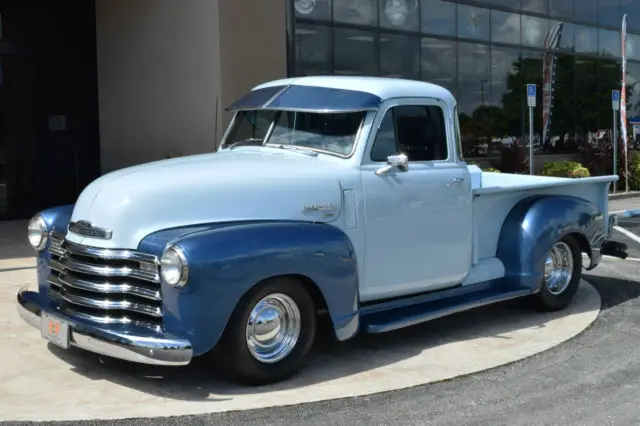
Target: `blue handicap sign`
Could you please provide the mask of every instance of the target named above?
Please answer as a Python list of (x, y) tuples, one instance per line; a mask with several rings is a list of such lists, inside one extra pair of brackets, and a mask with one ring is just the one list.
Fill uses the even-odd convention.
[(612, 90), (612, 102), (619, 102), (620, 100), (620, 91), (618, 90)]
[(527, 96), (536, 96), (536, 85), (534, 84), (527, 84)]

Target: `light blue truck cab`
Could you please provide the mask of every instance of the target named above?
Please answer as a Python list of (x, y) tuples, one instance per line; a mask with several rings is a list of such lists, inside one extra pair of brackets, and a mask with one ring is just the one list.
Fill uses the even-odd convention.
[(178, 366), (187, 364), (196, 356), (214, 354), (211, 364), (243, 383), (262, 384), (284, 379), (297, 371), (313, 343), (319, 321), (327, 321), (341, 342), (361, 333), (385, 332), (479, 306), (525, 296), (541, 309), (555, 310), (567, 307), (580, 283), (581, 268), (594, 269), (604, 254), (626, 258), (626, 246), (610, 239), (616, 218), (608, 213), (608, 187), (618, 176), (571, 179), (483, 172), (461, 158), (457, 103), (449, 91), (433, 84), (399, 79), (327, 76), (284, 79), (257, 86), (228, 108), (235, 113), (217, 152), (158, 161), (106, 174), (85, 188), (74, 205), (56, 207), (40, 212), (29, 222), (28, 237), (37, 254), (37, 289), (22, 289), (17, 296), (19, 313), (48, 340), (64, 348), (74, 347), (134, 362)]

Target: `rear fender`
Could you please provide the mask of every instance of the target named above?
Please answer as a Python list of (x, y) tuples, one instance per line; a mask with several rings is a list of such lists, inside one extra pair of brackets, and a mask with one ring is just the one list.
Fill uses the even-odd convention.
[(505, 266), (505, 277), (516, 286), (523, 286), (538, 292), (541, 288), (546, 256), (554, 242), (569, 234), (578, 234), (583, 250), (591, 256), (591, 268), (596, 266), (600, 259), (599, 249), (606, 236), (603, 215), (596, 205), (584, 199), (568, 196), (535, 196), (523, 200), (514, 206), (503, 223), (497, 249), (497, 256)]

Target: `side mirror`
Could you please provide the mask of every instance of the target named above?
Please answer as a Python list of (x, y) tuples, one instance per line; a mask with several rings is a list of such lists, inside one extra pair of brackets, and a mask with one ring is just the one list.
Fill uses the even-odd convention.
[(394, 155), (389, 155), (387, 158), (388, 165), (377, 170), (375, 175), (380, 175), (388, 173), (392, 169), (397, 169), (402, 172), (408, 172), (408, 158), (406, 154), (396, 154)]

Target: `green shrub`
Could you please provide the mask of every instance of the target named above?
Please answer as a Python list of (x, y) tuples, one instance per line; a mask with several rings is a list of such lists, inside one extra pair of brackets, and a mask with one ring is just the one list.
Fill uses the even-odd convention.
[(500, 173), (502, 172), (498, 169), (492, 167), (488, 167), (488, 168), (482, 170), (486, 172)]
[[(629, 189), (635, 191), (640, 190), (640, 152), (636, 151), (628, 152), (628, 165), (629, 185)], [(618, 163), (622, 163), (622, 170), (620, 173), (620, 181), (624, 180), (624, 155), (623, 157), (618, 159)], [(619, 182), (618, 186), (619, 188), (625, 183), (620, 184)]]
[(590, 173), (588, 169), (578, 162), (568, 161), (564, 161), (560, 162), (551, 162), (544, 165), (541, 171), (541, 175), (546, 176), (573, 178), (589, 177)]

